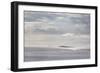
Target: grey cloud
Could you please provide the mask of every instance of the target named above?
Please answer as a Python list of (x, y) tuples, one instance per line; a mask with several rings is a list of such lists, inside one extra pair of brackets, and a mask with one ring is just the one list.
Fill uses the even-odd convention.
[(48, 14), (48, 12), (39, 12), (35, 11), (35, 12), (30, 11), (26, 11), (24, 12), (25, 18), (24, 17), (25, 21), (26, 22), (39, 21), (40, 21), (44, 18), (46, 18), (50, 20), (54, 20), (56, 17), (56, 15), (51, 13), (52, 14)]
[(48, 34), (63, 34), (63, 32), (59, 30), (57, 30), (53, 28), (48, 28), (47, 30), (43, 29), (37, 29), (33, 30), (33, 33), (37, 33)]
[[(43, 26), (41, 30), (41, 26), (35, 29), (32, 30), (34, 34), (34, 32), (40, 33), (51, 34), (55, 34), (70, 33), (74, 33), (78, 34), (76, 33), (83, 34), (90, 34), (90, 14), (80, 14), (76, 13), (78, 14), (74, 13), (70, 13), (60, 12), (59, 13), (55, 12), (49, 12), (35, 11), (36, 12), (32, 11), (34, 12), (30, 11), (25, 11), (24, 14), (25, 15), (24, 18), (25, 20), (23, 21), (28, 22), (42, 22), (42, 24), (40, 25), (44, 25), (44, 28), (45, 28), (45, 24), (46, 26), (51, 25), (52, 25), (52, 27), (54, 26), (55, 27), (57, 28), (51, 28), (45, 29), (43, 29)], [(34, 24), (32, 25), (36, 25), (38, 24)]]

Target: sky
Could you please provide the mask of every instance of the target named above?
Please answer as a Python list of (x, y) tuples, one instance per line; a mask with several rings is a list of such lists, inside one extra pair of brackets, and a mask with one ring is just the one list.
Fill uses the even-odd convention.
[(24, 22), (25, 42), (25, 46), (28, 47), (40, 46), (41, 47), (58, 47), (63, 45), (67, 46), (71, 46), (77, 49), (77, 48), (88, 49), (90, 48), (90, 14), (75, 13), (59, 12), (52, 12), (36, 11), (24, 11)]

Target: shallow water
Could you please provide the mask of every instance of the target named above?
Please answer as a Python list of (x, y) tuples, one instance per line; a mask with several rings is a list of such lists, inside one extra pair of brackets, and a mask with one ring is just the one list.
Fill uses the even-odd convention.
[(66, 60), (81, 59), (89, 59), (90, 57), (90, 50), (88, 49), (72, 50), (68, 49), (61, 49), (63, 48), (59, 49), (51, 48), (47, 48), (33, 47), (29, 48), (29, 47), (26, 48), (25, 46), (24, 51), (24, 60), (25, 62), (34, 61), (43, 61), (58, 60)]

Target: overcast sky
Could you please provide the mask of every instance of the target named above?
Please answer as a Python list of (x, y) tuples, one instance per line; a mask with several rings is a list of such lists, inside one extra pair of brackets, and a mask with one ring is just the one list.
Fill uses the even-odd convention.
[[(53, 36), (56, 35), (56, 37), (55, 38), (57, 38), (58, 36), (61, 36), (59, 38), (64, 38), (64, 37), (62, 37), (62, 36), (72, 36), (68, 38), (68, 37), (67, 37), (67, 39), (71, 38), (71, 40), (67, 40), (65, 42), (72, 41), (72, 39), (74, 37), (80, 38), (72, 42), (74, 45), (75, 41), (79, 43), (82, 43), (81, 45), (84, 43), (85, 44), (86, 43), (89, 46), (89, 40), (90, 40), (89, 35), (90, 35), (90, 14), (68, 13), (67, 12), (60, 12), (58, 13), (58, 12), (43, 12), (43, 11), (24, 11), (25, 35), (28, 36), (30, 34), (30, 37), (32, 37), (32, 38), (34, 37), (35, 38), (35, 40), (31, 41), (33, 44), (36, 44), (36, 43), (33, 42), (37, 42), (37, 44), (40, 44), (38, 42), (42, 41), (41, 45), (43, 43), (43, 41), (45, 41), (46, 40), (46, 43), (45, 44), (47, 44), (47, 43), (50, 44), (50, 43), (53, 43), (54, 41), (51, 42), (51, 41), (49, 42), (49, 40), (46, 39), (43, 40), (43, 38), (47, 38), (46, 35), (50, 35), (50, 36), (53, 35)], [(39, 34), (45, 35), (45, 37), (42, 36), (42, 40), (40, 39), (41, 37), (38, 38), (37, 37), (35, 37), (36, 35), (39, 35)], [(60, 45), (62, 43), (61, 40), (64, 40), (64, 39), (60, 39)], [(53, 38), (50, 37), (48, 39), (53, 39), (54, 37)], [(59, 40), (59, 39), (55, 39), (55, 41)], [(81, 42), (80, 41), (83, 41), (83, 43)], [(32, 35), (35, 35), (35, 36), (32, 36)], [(36, 39), (38, 39), (37, 41)], [(29, 40), (27, 40), (29, 42)], [(85, 42), (84, 40), (86, 40)], [(28, 39), (29, 37), (27, 38)], [(82, 40), (82, 39), (84, 39)], [(76, 39), (76, 38), (75, 38)], [(39, 39), (40, 39), (40, 40)], [(78, 41), (79, 40), (79, 41)], [(64, 42), (64, 41), (63, 42)], [(58, 43), (58, 42), (57, 42)], [(74, 43), (73, 43), (74, 42)], [(68, 44), (68, 43), (67, 44)]]

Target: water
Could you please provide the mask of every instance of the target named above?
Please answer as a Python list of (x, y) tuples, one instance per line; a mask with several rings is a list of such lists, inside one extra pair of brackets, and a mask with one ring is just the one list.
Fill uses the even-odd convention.
[(34, 47), (28, 48), (30, 47), (25, 47), (24, 50), (24, 60), (25, 62), (36, 61), (43, 61), (58, 60), (66, 60), (81, 59), (89, 59), (90, 57), (90, 50), (88, 49), (72, 50), (68, 49), (61, 49), (63, 48), (59, 49), (53, 48), (48, 48)]

